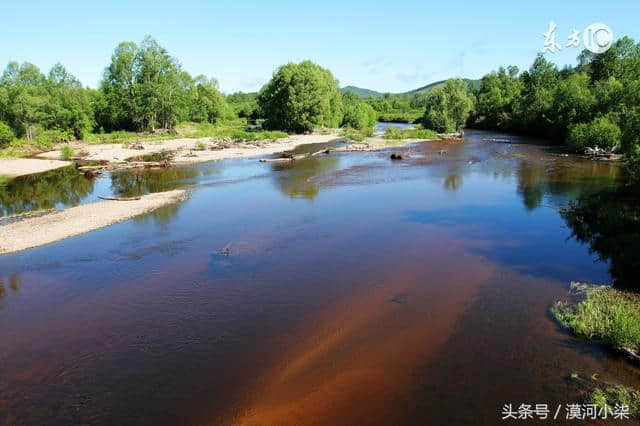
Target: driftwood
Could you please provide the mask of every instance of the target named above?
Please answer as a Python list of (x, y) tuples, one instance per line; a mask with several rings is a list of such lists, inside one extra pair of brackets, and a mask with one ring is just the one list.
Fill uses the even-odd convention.
[(294, 160), (291, 158), (283, 158), (265, 159), (264, 158), (259, 160), (259, 162), (265, 163), (266, 162), (289, 162)]
[(259, 162), (288, 162), (297, 160), (305, 158), (311, 155), (308, 154), (294, 155), (287, 153), (285, 154), (281, 154), (285, 156), (278, 158), (264, 159), (264, 158), (259, 160)]
[(141, 198), (140, 196), (134, 197), (119, 197), (103, 196), (99, 196), (98, 198), (103, 200), (120, 201), (131, 201), (140, 200)]
[(313, 156), (324, 154), (330, 154), (331, 150), (332, 149), (326, 148), (328, 149), (324, 149), (313, 153), (310, 155)]
[(139, 168), (165, 168), (173, 165), (170, 161), (166, 160), (164, 161), (146, 162), (144, 161), (136, 162), (118, 163), (94, 166), (81, 166), (77, 168), (86, 175), (90, 176), (100, 174), (104, 172), (115, 171)]

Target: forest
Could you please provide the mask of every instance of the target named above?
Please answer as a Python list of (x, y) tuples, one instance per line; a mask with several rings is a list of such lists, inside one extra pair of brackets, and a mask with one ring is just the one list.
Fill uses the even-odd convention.
[(87, 88), (61, 64), (55, 64), (46, 75), (33, 64), (9, 62), (0, 79), (0, 147), (28, 144), (44, 148), (60, 142), (85, 139), (103, 140), (92, 135), (107, 135), (114, 132), (170, 133), (181, 123), (198, 123), (212, 127), (232, 123), (238, 130), (248, 123), (259, 123), (266, 129), (297, 133), (315, 129), (345, 127), (370, 133), (376, 121), (398, 120), (415, 122), (438, 132), (454, 132), (466, 127), (500, 130), (544, 137), (577, 153), (592, 146), (625, 154), (632, 159), (640, 155), (640, 47), (629, 37), (621, 37), (606, 53), (594, 54), (586, 50), (579, 55), (576, 65), (560, 69), (542, 55), (537, 56), (530, 68), (521, 72), (515, 66), (501, 67), (478, 80), (451, 79), (408, 94), (361, 97), (354, 91), (340, 90), (339, 84), (330, 71), (310, 61), (286, 64), (278, 68), (259, 93), (222, 94), (215, 79), (204, 75), (192, 76), (155, 40), (148, 35), (141, 43), (122, 42), (115, 48), (98, 88)]

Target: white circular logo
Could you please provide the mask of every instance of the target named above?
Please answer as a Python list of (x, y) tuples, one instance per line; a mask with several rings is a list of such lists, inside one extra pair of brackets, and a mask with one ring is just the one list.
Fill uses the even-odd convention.
[(613, 32), (607, 25), (600, 23), (593, 23), (586, 28), (583, 33), (583, 43), (585, 48), (590, 51), (597, 54), (606, 52), (611, 46), (613, 42)]

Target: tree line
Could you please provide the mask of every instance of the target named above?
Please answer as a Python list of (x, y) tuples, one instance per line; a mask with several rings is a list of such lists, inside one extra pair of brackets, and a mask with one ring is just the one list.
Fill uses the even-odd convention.
[(15, 137), (24, 137), (30, 142), (46, 143), (82, 139), (90, 132), (143, 131), (161, 129), (169, 130), (182, 121), (208, 122), (214, 124), (223, 119), (237, 115), (230, 103), (220, 91), (216, 80), (202, 75), (194, 77), (182, 69), (181, 64), (151, 37), (146, 37), (141, 43), (123, 42), (116, 47), (97, 89), (84, 88), (76, 77), (69, 73), (63, 65), (55, 64), (46, 76), (34, 64), (10, 62), (0, 78), (0, 146)]
[(474, 113), (470, 117), (469, 124), (474, 127), (503, 130), (541, 136), (564, 144), (577, 151), (596, 145), (606, 149), (614, 149), (626, 153), (634, 152), (640, 143), (640, 46), (627, 36), (616, 41), (604, 54), (594, 54), (586, 50), (579, 55), (577, 66), (559, 69), (540, 54), (529, 69), (519, 74), (517, 67), (502, 68), (485, 76), (475, 96), (477, 101)]
[(466, 126), (544, 136), (578, 151), (590, 146), (597, 146), (640, 157), (640, 47), (629, 37), (620, 38), (606, 53), (593, 54), (585, 50), (579, 55), (577, 65), (560, 69), (539, 54), (530, 68), (522, 72), (512, 66), (501, 68), (484, 76), (478, 85), (459, 79), (452, 79), (426, 92), (400, 97), (392, 95), (364, 100), (351, 93), (341, 93), (338, 82), (330, 71), (310, 61), (281, 65), (258, 93), (237, 93), (226, 96), (220, 92), (216, 80), (202, 75), (193, 77), (181, 67), (180, 63), (151, 37), (146, 37), (141, 43), (123, 42), (116, 46), (97, 90), (86, 88), (60, 64), (55, 65), (46, 76), (33, 64), (10, 62), (0, 78), (0, 145), (17, 136), (41, 143), (80, 139), (93, 132), (172, 130), (177, 123), (185, 121), (216, 124), (232, 119), (259, 120), (265, 128), (290, 132), (304, 132), (320, 127), (348, 127), (356, 129), (371, 129), (378, 119), (394, 114), (411, 115), (426, 128), (449, 133)]

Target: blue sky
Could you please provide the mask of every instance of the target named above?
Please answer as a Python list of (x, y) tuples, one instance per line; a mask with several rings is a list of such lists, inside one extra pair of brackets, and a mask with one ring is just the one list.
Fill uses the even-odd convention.
[[(288, 62), (310, 59), (330, 69), (343, 85), (352, 85), (393, 92), (409, 90), (433, 81), (455, 76), (477, 78), (501, 65), (513, 64), (526, 69), (543, 46), (543, 35), (552, 19), (558, 24), (558, 41), (564, 45), (571, 28), (581, 30), (594, 22), (603, 22), (613, 29), (615, 39), (625, 34), (640, 42), (640, 1), (481, 1), (345, 1), (202, 1), (190, 0), (170, 1), (37, 1), (4, 1), (0, 7), (0, 63), (3, 67), (9, 60), (30, 61), (46, 71), (56, 62), (61, 62), (86, 85), (96, 87), (117, 43), (124, 40), (140, 41), (147, 34), (153, 35), (192, 75), (201, 74), (217, 78), (224, 92), (257, 90), (268, 80), (276, 66)], [(574, 63), (580, 49), (570, 47), (546, 56), (560, 65)]]

